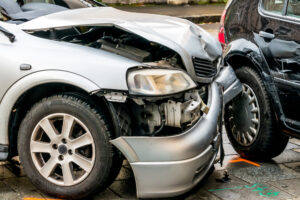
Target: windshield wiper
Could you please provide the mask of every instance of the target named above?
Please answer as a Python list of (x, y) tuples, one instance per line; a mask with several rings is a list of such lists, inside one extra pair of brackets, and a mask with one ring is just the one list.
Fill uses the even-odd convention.
[(4, 28), (0, 26), (0, 32), (1, 32), (6, 36), (7, 36), (11, 43), (13, 43), (15, 40), (15, 35), (10, 32)]

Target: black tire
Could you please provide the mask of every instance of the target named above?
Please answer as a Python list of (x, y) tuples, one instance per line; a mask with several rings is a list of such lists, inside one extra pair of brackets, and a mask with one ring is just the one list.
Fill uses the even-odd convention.
[[(237, 131), (242, 132), (241, 123), (245, 124), (247, 122), (240, 122), (237, 120), (244, 120), (248, 118), (242, 119), (239, 115), (242, 108), (234, 105), (244, 105), (241, 101), (243, 93), (240, 95), (225, 107), (225, 118), (224, 118), (226, 130), (230, 141), (234, 148), (242, 157), (250, 159), (259, 160), (267, 160), (277, 156), (283, 152), (288, 142), (289, 138), (283, 134), (278, 131), (274, 113), (273, 113), (269, 97), (264, 84), (260, 76), (256, 71), (249, 67), (241, 67), (236, 70), (236, 76), (240, 79), (241, 83), (252, 89), (256, 97), (258, 105), (260, 115), (259, 120), (259, 127), (256, 132), (257, 136), (253, 137), (252, 145), (250, 141), (248, 146), (242, 145), (241, 142), (242, 138), (236, 136)], [(240, 119), (235, 120), (235, 117)]]
[[(36, 187), (47, 194), (61, 198), (65, 198), (80, 199), (91, 195), (96, 192), (100, 192), (108, 187), (116, 177), (120, 170), (123, 161), (113, 148), (109, 141), (113, 133), (108, 124), (106, 119), (106, 115), (102, 114), (100, 110), (94, 107), (82, 98), (66, 95), (58, 95), (43, 99), (41, 102), (34, 105), (21, 123), (18, 138), (18, 150), (21, 162), (22, 165), (28, 177)], [(43, 118), (54, 113), (64, 113), (75, 117), (81, 121), (86, 126), (90, 132), (94, 142), (94, 149), (95, 155), (93, 167), (87, 177), (77, 184), (70, 186), (58, 185), (44, 178), (34, 164), (30, 151), (30, 145), (31, 137), (36, 126)]]

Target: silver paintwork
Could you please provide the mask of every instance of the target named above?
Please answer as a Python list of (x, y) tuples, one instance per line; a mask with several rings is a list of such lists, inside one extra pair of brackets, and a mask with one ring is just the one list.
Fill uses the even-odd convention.
[[(232, 84), (241, 87), (241, 83), (236, 81), (236, 76), (232, 75), (233, 71), (230, 66), (227, 68), (223, 68), (220, 73), (219, 77), (212, 83), (209, 89), (209, 98), (208, 102), (209, 112), (205, 115), (190, 129), (180, 135), (165, 137), (120, 137), (111, 141), (125, 156), (129, 162), (133, 170), (137, 187), (137, 196), (140, 198), (151, 198), (177, 196), (184, 193), (189, 190), (201, 180), (215, 161), (220, 142), (220, 135), (217, 128), (218, 124), (218, 117), (222, 115), (223, 104), (221, 90), (222, 87), (230, 88)], [(223, 85), (221, 84), (223, 80)]]
[[(9, 145), (8, 133), (9, 119), (13, 109), (14, 105), (20, 96), (30, 89), (36, 86), (49, 83), (61, 83), (73, 85), (86, 91), (90, 93), (99, 90), (98, 86), (89, 80), (83, 77), (69, 72), (54, 70), (49, 70), (45, 71), (41, 71), (28, 75), (13, 83), (11, 87), (5, 92), (5, 94), (1, 100), (0, 105), (0, 118), (1, 116), (0, 125), (1, 131), (0, 144)], [(5, 73), (6, 68), (2, 65), (0, 65), (1, 74)], [(0, 88), (0, 92), (6, 84), (4, 81)], [(8, 77), (3, 76), (4, 80)], [(11, 76), (9, 72), (10, 77)]]
[[(53, 184), (64, 186), (73, 186), (85, 180), (92, 170), (95, 162), (95, 144), (92, 135), (86, 126), (78, 119), (74, 116), (62, 113), (56, 113), (45, 117), (37, 124), (31, 136), (30, 146), (31, 156), (35, 166), (43, 177)], [(72, 137), (74, 124), (78, 125), (85, 131), (82, 135), (75, 138)], [(86, 148), (91, 146), (91, 154), (90, 158), (78, 153), (78, 148)], [(62, 130), (59, 134), (56, 129), (50, 124), (57, 120), (62, 120)], [(51, 142), (45, 141), (44, 137), (41, 137), (41, 133), (46, 134), (50, 141)], [(74, 163), (82, 168), (80, 170), (72, 168)], [(51, 155), (50, 156), (49, 160), (45, 160), (43, 156), (45, 154)], [(61, 167), (62, 174), (59, 174), (59, 172), (55, 171), (58, 167)], [(65, 151), (63, 152), (60, 151), (61, 146)]]
[[(209, 87), (209, 96), (208, 105), (210, 108), (209, 112), (204, 116), (189, 130), (179, 135), (167, 137), (120, 137), (111, 141), (125, 156), (132, 167), (135, 177), (137, 188), (137, 194), (139, 198), (149, 198), (175, 196), (184, 193), (200, 181), (214, 161), (217, 152), (211, 149), (218, 149), (220, 143), (214, 141), (218, 141), (219, 135), (217, 128), (219, 116), (222, 115), (223, 104), (220, 86), (215, 82)], [(205, 169), (198, 170), (203, 167)]]
[[(172, 17), (143, 14), (131, 14), (111, 8), (104, 8), (96, 8), (82, 9), (67, 11), (50, 15), (36, 19), (18, 26), (16, 25), (0, 22), (0, 26), (4, 27), (16, 36), (16, 41), (12, 43), (0, 32), (0, 47), (6, 51), (0, 54), (0, 59), (2, 62), (0, 66), (1, 81), (0, 94), (0, 110), (1, 116), (0, 125), (3, 135), (0, 139), (0, 144), (8, 144), (8, 120), (14, 104), (21, 95), (29, 89), (40, 84), (52, 82), (67, 83), (81, 88), (90, 93), (102, 89), (128, 90), (125, 75), (128, 69), (143, 64), (102, 50), (61, 42), (53, 41), (35, 37), (24, 32), (20, 29), (30, 30), (41, 29), (45, 28), (78, 25), (114, 25), (135, 33), (151, 40), (165, 45), (180, 53), (190, 74), (194, 77), (194, 70), (192, 70), (192, 63), (191, 56), (208, 57), (212, 59), (221, 53), (221, 47), (207, 32), (195, 25), (187, 21)], [(24, 64), (32, 65), (32, 69), (27, 71), (20, 71), (19, 67)], [(211, 50), (210, 56), (202, 47), (204, 45), (209, 50), (212, 46), (216, 46), (215, 51)], [(114, 77), (116, 81), (111, 81), (111, 77)], [(199, 35), (202, 38), (199, 44)], [(98, 77), (103, 74), (106, 76)], [(43, 73), (38, 75), (35, 73)]]
[[(8, 133), (10, 116), (18, 99), (27, 91), (36, 86), (49, 83), (63, 83), (75, 86), (91, 94), (98, 92), (102, 89), (121, 91), (128, 91), (126, 80), (126, 74), (129, 69), (143, 64), (106, 51), (68, 43), (43, 39), (28, 34), (24, 30), (29, 31), (70, 26), (116, 26), (129, 32), (137, 34), (149, 40), (171, 48), (181, 56), (187, 71), (197, 81), (208, 82), (212, 79), (197, 79), (194, 73), (192, 61), (193, 56), (211, 60), (218, 58), (222, 52), (220, 44), (199, 27), (187, 21), (172, 17), (144, 14), (128, 13), (111, 8), (91, 8), (67, 11), (42, 17), (20, 25), (16, 25), (0, 22), (0, 25), (15, 35), (17, 39), (12, 43), (0, 32), (0, 46), (3, 50), (0, 55), (0, 66), (1, 82), (0, 93), (0, 144), (9, 145)], [(121, 137), (111, 141), (116, 147), (120, 149), (129, 161), (134, 171), (137, 184), (138, 197), (161, 197), (181, 194), (190, 189), (201, 180), (213, 163), (220, 143), (217, 128), (218, 120), (222, 113), (222, 98), (221, 87), (229, 88), (236, 83), (236, 77), (232, 75), (233, 71), (226, 73), (223, 68), (220, 73), (219, 78), (209, 86), (209, 112), (202, 117), (197, 123), (184, 133), (170, 137)], [(30, 64), (31, 69), (25, 70), (19, 68)], [(115, 97), (108, 97), (115, 101)], [(166, 177), (163, 181), (160, 177)], [(226, 74), (230, 76), (223, 78)]]
[(227, 66), (222, 68), (222, 74), (219, 74), (215, 81), (219, 84), (223, 86), (224, 92), (223, 91), (224, 104), (226, 104), (229, 102), (239, 94), (242, 92), (243, 88), (241, 83), (236, 76), (236, 75), (232, 67), (231, 66)]
[(193, 69), (192, 57), (197, 57), (213, 61), (222, 55), (222, 49), (220, 43), (200, 27), (186, 20), (173, 17), (159, 15), (135, 13), (122, 11), (109, 7), (98, 7), (96, 8), (77, 9), (75, 10), (61, 12), (49, 15), (21, 24), (19, 28), (29, 31), (42, 30), (54, 28), (77, 26), (87, 26), (91, 25), (96, 26), (115, 26), (129, 32), (134, 33), (150, 41), (161, 44), (172, 49), (180, 55), (188, 72), (195, 80), (203, 82), (211, 82), (212, 78), (197, 78)]
[(132, 163), (131, 166), (134, 172), (137, 189), (137, 198), (160, 198), (176, 196), (183, 194), (191, 189), (200, 182), (207, 173), (214, 163), (217, 155), (217, 151), (211, 146), (208, 146), (202, 153), (190, 159), (183, 160), (179, 161), (157, 162), (140, 162)]
[[(123, 153), (130, 163), (137, 162), (154, 162), (177, 161), (188, 159), (199, 155), (199, 152), (203, 152), (216, 136), (217, 132), (218, 117), (222, 110), (222, 97), (217, 83), (212, 83), (210, 89), (210, 93), (208, 106), (211, 108), (207, 115), (203, 116), (192, 128), (182, 134), (170, 137), (120, 137), (116, 139), (111, 141), (119, 150)], [(199, 132), (204, 133), (199, 135)]]
[[(0, 138), (0, 144), (9, 144), (8, 137), (8, 128), (9, 118), (14, 105), (20, 96), (25, 92), (35, 86), (48, 83), (64, 83), (76, 86), (90, 93), (103, 89), (122, 90), (127, 91), (126, 73), (128, 69), (142, 64), (137, 62), (105, 51), (77, 45), (38, 38), (28, 34), (23, 31), (16, 25), (0, 22), (0, 26), (4, 27), (16, 36), (16, 41), (12, 44), (7, 37), (0, 33), (0, 48), (5, 50), (0, 55), (1, 64), (0, 67), (1, 80), (0, 95), (0, 128), (2, 135)], [(21, 64), (30, 64), (33, 69), (25, 71), (20, 70)], [(112, 78), (119, 81), (112, 81)]]

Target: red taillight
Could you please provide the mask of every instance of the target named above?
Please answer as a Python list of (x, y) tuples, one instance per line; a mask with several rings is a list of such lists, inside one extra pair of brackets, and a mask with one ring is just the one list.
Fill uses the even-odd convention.
[(225, 38), (225, 31), (224, 27), (225, 21), (227, 11), (226, 8), (223, 12), (222, 16), (221, 17), (221, 25), (218, 36), (219, 42), (223, 45), (227, 44), (226, 43)]
[(224, 27), (221, 27), (219, 31), (218, 38), (220, 43), (224, 45), (225, 43), (225, 38)]

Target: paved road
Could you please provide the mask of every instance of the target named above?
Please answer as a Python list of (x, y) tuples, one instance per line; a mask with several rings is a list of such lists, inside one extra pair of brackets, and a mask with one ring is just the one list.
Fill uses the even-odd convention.
[[(224, 133), (224, 145), (226, 154), (224, 166), (216, 165), (216, 169), (211, 176), (206, 179), (199, 185), (190, 192), (185, 195), (174, 199), (183, 200), (239, 200), (243, 199), (252, 200), (266, 200), (270, 199), (281, 200), (300, 200), (300, 140), (291, 139), (289, 144), (283, 154), (268, 162), (253, 162), (246, 160), (240, 159), (237, 154), (231, 146), (228, 139)], [(8, 163), (4, 162), (0, 164), (0, 200), (30, 200), (53, 199), (37, 190), (30, 182), (24, 173), (22, 169)], [(132, 171), (125, 161), (121, 172), (116, 181), (105, 191), (96, 195), (90, 199), (94, 200), (129, 199), (136, 199), (136, 193), (135, 184)], [(206, 24), (202, 26), (216, 37), (219, 24)], [(226, 183), (222, 183), (216, 180), (222, 177), (226, 169), (229, 175), (230, 181)]]
[[(225, 163), (222, 167), (218, 164), (215, 165), (216, 169), (211, 176), (206, 179), (199, 185), (190, 192), (180, 197), (172, 199), (181, 200), (239, 200), (243, 199), (252, 200), (264, 200), (268, 199), (281, 200), (300, 200), (300, 140), (292, 139), (283, 154), (268, 162), (253, 162), (246, 160), (240, 159), (237, 154), (231, 146), (228, 139), (224, 133), (224, 143), (226, 155), (225, 159)], [(7, 163), (1, 163), (0, 168), (0, 200), (30, 200), (53, 199), (37, 190), (30, 182), (21, 169)], [(136, 199), (136, 192), (133, 174), (128, 163), (124, 162), (121, 172), (116, 181), (111, 185), (109, 189), (90, 198), (92, 200), (99, 200), (122, 199), (120, 200)], [(223, 183), (217, 180), (223, 177), (225, 170), (227, 170), (231, 180), (227, 183)]]

